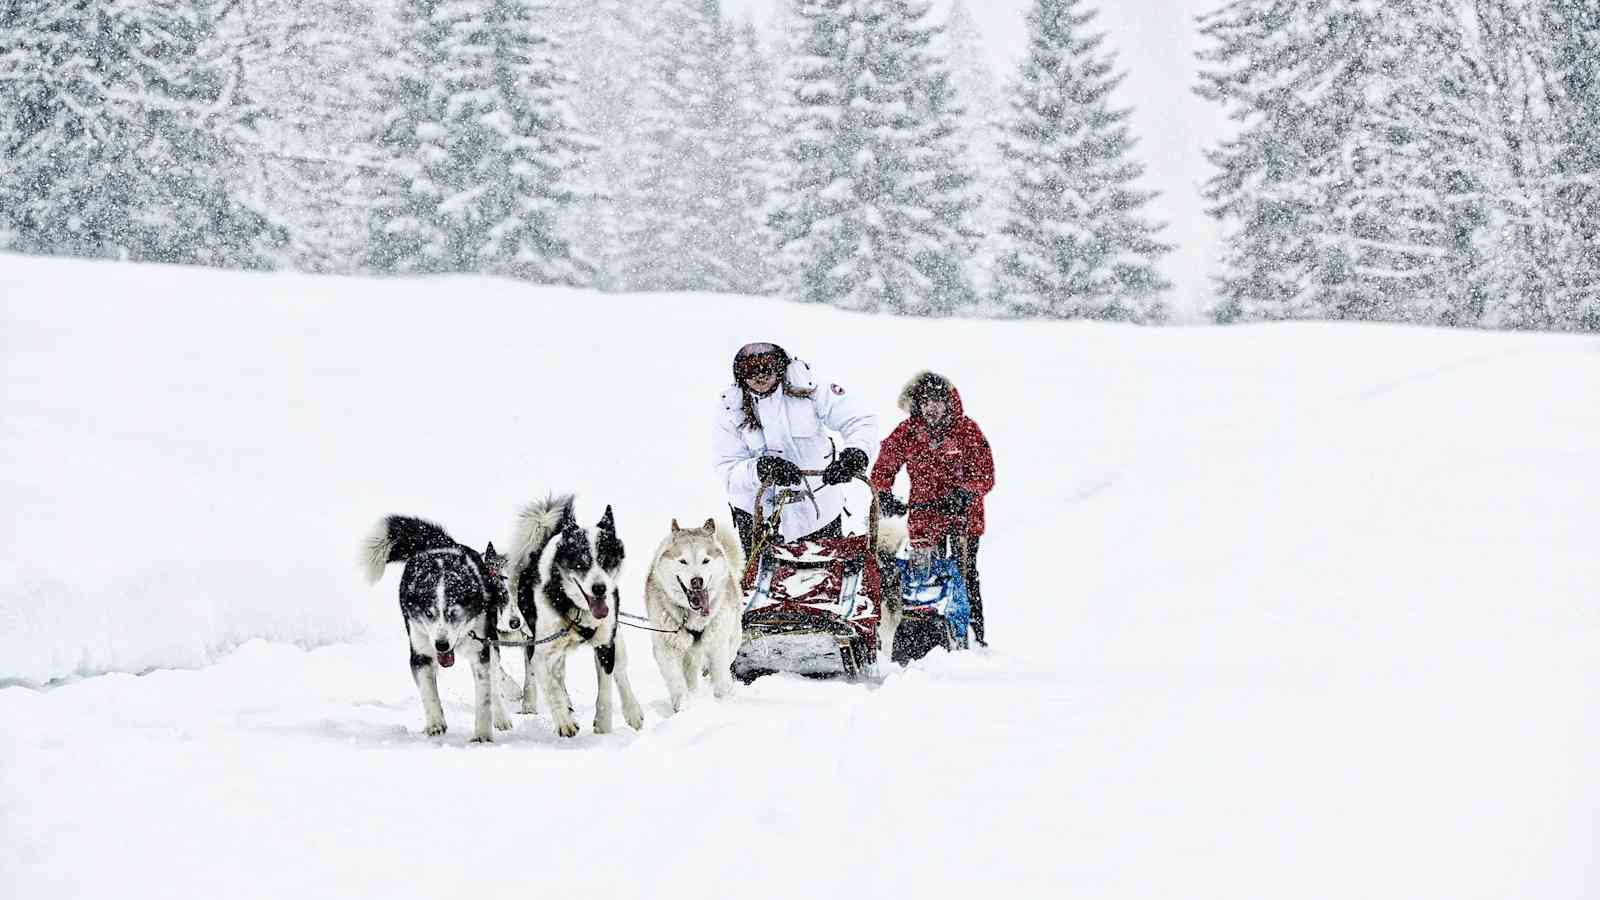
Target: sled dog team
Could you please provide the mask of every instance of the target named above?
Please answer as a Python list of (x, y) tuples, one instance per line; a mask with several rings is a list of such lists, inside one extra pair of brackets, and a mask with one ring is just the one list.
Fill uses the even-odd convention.
[[(595, 733), (611, 732), (617, 698), (625, 721), (636, 730), (643, 726), (643, 714), (628, 677), (626, 642), (619, 639), (619, 577), (626, 554), (610, 506), (593, 526), (580, 525), (573, 496), (567, 495), (530, 503), (520, 512), (509, 558), (498, 554), (492, 543), (481, 553), (458, 543), (440, 526), (414, 517), (390, 516), (380, 521), (365, 544), (368, 579), (375, 582), (389, 563), (404, 562), (398, 598), (410, 645), (410, 666), (423, 703), (427, 735), (442, 734), (447, 728), (437, 686), (438, 670), (454, 665), (458, 651), (467, 655), (474, 677), (474, 741), (492, 741), (492, 729), (511, 729), (503, 700), (520, 699), (520, 712), (532, 714), (542, 693), (558, 734), (569, 738), (579, 731), (565, 681), (568, 654), (583, 646), (593, 651), (598, 689), (593, 726)], [(653, 558), (644, 596), (655, 654), (677, 711), (707, 672), (717, 697), (725, 696), (731, 685), (730, 667), (741, 636), (739, 579), (743, 556), (726, 531), (709, 520), (700, 528), (683, 529), (675, 522)], [(519, 647), (524, 661), (522, 684), (502, 683), (501, 643)]]
[[(974, 635), (981, 645), (985, 638), (974, 557), (984, 525), (982, 498), (994, 484), (992, 454), (978, 426), (965, 416), (953, 385), (934, 373), (918, 373), (900, 396), (908, 418), (877, 448), (877, 417), (838, 384), (821, 385), (807, 365), (770, 342), (743, 346), (733, 360), (734, 385), (724, 392), (713, 435), (713, 466), (723, 480), (737, 537), (711, 519), (686, 529), (675, 520), (651, 557), (643, 599), (655, 658), (677, 712), (705, 675), (719, 699), (732, 690), (730, 668), (742, 638), (740, 581), (753, 540), (755, 499), (765, 484), (799, 488), (811, 501), (789, 507), (780, 524), (784, 542), (842, 535), (843, 485), (865, 474), (874, 449), (879, 455), (870, 479), (885, 515), (910, 515), (906, 529), (880, 528), (879, 550), (893, 551), (906, 539), (925, 545), (964, 533)], [(404, 562), (398, 598), (410, 645), (410, 666), (423, 704), (426, 734), (439, 735), (447, 728), (437, 686), (438, 668), (454, 666), (457, 651), (466, 653), (474, 675), (474, 741), (491, 742), (494, 729), (512, 728), (503, 700), (520, 699), (520, 712), (533, 713), (542, 692), (558, 734), (569, 738), (579, 731), (565, 682), (567, 654), (584, 645), (593, 652), (598, 689), (593, 729), (603, 734), (613, 729), (614, 699), (620, 699), (624, 721), (640, 730), (644, 717), (627, 675), (626, 643), (618, 637), (621, 600), (617, 586), (625, 555), (610, 505), (593, 525), (582, 525), (572, 494), (532, 502), (519, 512), (508, 557), (489, 544), (482, 553), (455, 541), (441, 526), (415, 517), (389, 516), (379, 521), (362, 547), (368, 582), (376, 582), (390, 563)], [(519, 647), (524, 661), (521, 690), (501, 669), (501, 647)], [(901, 466), (912, 480), (909, 504), (895, 498), (891, 489)], [(845, 445), (838, 450), (826, 432), (837, 432)]]

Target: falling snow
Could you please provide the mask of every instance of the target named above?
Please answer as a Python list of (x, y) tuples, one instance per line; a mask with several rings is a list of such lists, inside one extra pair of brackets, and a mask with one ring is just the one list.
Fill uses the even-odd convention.
[[(1130, 91), (1118, 51), (1140, 38), (1101, 20), (1095, 0), (1030, 0), (1026, 44), (995, 66), (965, 0), (774, 0), (762, 2), (583, 0), (21, 0), (0, 11), (0, 247), (21, 253), (336, 273), (479, 273), (621, 291), (687, 290), (768, 295), (892, 314), (1169, 320), (1175, 279), (1214, 320), (1351, 319), (1540, 330), (1600, 330), (1600, 7), (1586, 0), (1234, 0), (1192, 23), (1197, 58), (1172, 66), (1227, 125), (1193, 139), (1213, 169), (1196, 191), (1222, 234), (1208, 272), (1174, 273), (1165, 256), (1184, 247), (1161, 234), (1195, 203), (1155, 191), (1130, 114), (1146, 99)], [(1179, 241), (1195, 241), (1196, 223), (1181, 221)]]

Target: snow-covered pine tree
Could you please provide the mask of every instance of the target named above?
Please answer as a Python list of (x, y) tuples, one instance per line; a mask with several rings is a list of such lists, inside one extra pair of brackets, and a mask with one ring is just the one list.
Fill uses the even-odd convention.
[(582, 197), (575, 207), (571, 239), (579, 254), (596, 266), (594, 285), (603, 290), (623, 290), (622, 257), (626, 247), (624, 236), (632, 211), (621, 194), (633, 174), (633, 162), (639, 154), (642, 101), (646, 89), (645, 68), (641, 62), (647, 35), (654, 33), (654, 4), (639, 3), (634, 0), (567, 0), (559, 5), (564, 68), (574, 77), (572, 103), (577, 131), (591, 137), (596, 146), (584, 155), (579, 173)]
[(911, 208), (928, 211), (912, 259), (918, 270), (931, 281), (928, 297), (932, 308), (941, 314), (975, 310), (978, 299), (971, 273), (983, 236), (976, 223), (980, 197), (961, 127), (966, 111), (938, 49), (929, 50), (935, 63), (909, 102), (920, 125), (913, 133), (911, 163), (916, 174), (903, 194)]
[(1560, 303), (1567, 292), (1563, 219), (1559, 216), (1554, 162), (1559, 131), (1552, 102), (1560, 90), (1548, 56), (1538, 10), (1550, 0), (1482, 0), (1472, 5), (1472, 24), (1476, 39), (1469, 58), (1485, 94), (1484, 133), (1489, 143), (1487, 184), (1491, 217), (1478, 242), (1486, 267), (1482, 324), (1492, 327), (1546, 329), (1561, 328)]
[[(1485, 0), (1467, 6), (1450, 0), (1238, 0), (1202, 20), (1214, 47), (1201, 57), (1217, 65), (1205, 74), (1201, 94), (1225, 104), (1245, 128), (1210, 154), (1220, 171), (1207, 185), (1214, 212), (1228, 227), (1218, 318), (1358, 318), (1524, 328), (1569, 328), (1594, 295), (1583, 261), (1588, 213), (1564, 214), (1585, 203), (1581, 172), (1591, 139), (1565, 137), (1564, 118), (1566, 59), (1592, 60), (1593, 23), (1572, 33), (1577, 49), (1564, 52), (1559, 23), (1591, 11), (1594, 4), (1575, 3), (1566, 13), (1562, 0)], [(1585, 68), (1578, 65), (1575, 86), (1581, 92)]]
[(547, 283), (586, 284), (592, 268), (572, 253), (555, 220), (576, 198), (570, 186), (587, 143), (572, 130), (565, 99), (566, 83), (555, 61), (553, 44), (534, 27), (530, 0), (408, 0), (402, 5), (396, 48), (379, 69), (386, 111), (373, 139), (372, 156), (386, 162), (388, 171), (379, 177), (367, 258), (372, 269), (391, 272), (489, 272)]
[(1468, 39), (1455, 0), (1393, 0), (1371, 9), (1370, 33), (1383, 37), (1368, 47), (1360, 101), (1354, 106), (1344, 148), (1347, 179), (1326, 191), (1332, 203), (1322, 210), (1348, 269), (1325, 285), (1334, 317), (1456, 325), (1476, 324), (1482, 313), (1486, 273), (1476, 240), (1487, 219), (1483, 90), (1466, 64)]
[(667, 0), (658, 7), (659, 25), (644, 57), (650, 80), (641, 102), (640, 137), (630, 176), (618, 196), (627, 209), (622, 269), (629, 289), (762, 293), (771, 285), (765, 210), (773, 169), (772, 81), (768, 63), (753, 25), (737, 28), (724, 17), (719, 0)]
[(1478, 325), (1484, 314), (1489, 270), (1482, 249), (1484, 231), (1491, 219), (1492, 149), (1485, 137), (1486, 90), (1470, 62), (1470, 38), (1458, 5), (1451, 0), (1431, 0), (1419, 6), (1423, 15), (1418, 25), (1420, 44), (1411, 43), (1412, 89), (1392, 99), (1392, 108), (1406, 110), (1417, 126), (1408, 159), (1414, 170), (1404, 190), (1411, 198), (1433, 199), (1431, 221), (1442, 230), (1431, 244), (1439, 251), (1433, 263), (1426, 295), (1412, 298), (1412, 321), (1465, 327)]
[(729, 125), (733, 154), (738, 163), (728, 220), (730, 232), (730, 266), (734, 276), (729, 288), (739, 293), (762, 294), (774, 292), (776, 272), (772, 262), (772, 237), (767, 221), (771, 191), (778, 177), (776, 112), (778, 96), (777, 61), (764, 48), (757, 28), (748, 20), (735, 28), (732, 56), (734, 99)]
[(237, 180), (257, 109), (245, 85), (241, 63), (227, 45), (211, 39), (215, 16), (227, 6), (205, 0), (87, 0), (66, 4), (53, 0), (15, 0), (0, 9), (0, 160), (0, 245), (25, 252), (238, 267), (265, 267), (263, 248), (283, 240)]
[[(1242, 124), (1238, 133), (1206, 153), (1218, 172), (1209, 179), (1203, 196), (1213, 204), (1208, 212), (1224, 224), (1222, 270), (1217, 280), (1217, 305), (1213, 312), (1218, 320), (1324, 318), (1331, 315), (1320, 287), (1326, 272), (1344, 268), (1330, 249), (1326, 223), (1318, 217), (1325, 204), (1318, 187), (1331, 181), (1327, 158), (1339, 144), (1336, 129), (1348, 126), (1349, 116), (1338, 109), (1352, 92), (1348, 60), (1350, 30), (1312, 21), (1304, 0), (1237, 0), (1202, 18), (1202, 34), (1214, 42), (1199, 58), (1214, 67), (1201, 73), (1200, 95), (1226, 107), (1230, 119)], [(1311, 103), (1303, 95), (1305, 84), (1317, 88)], [(1324, 52), (1318, 53), (1317, 34), (1326, 35)], [(1317, 66), (1328, 74), (1316, 77)]]
[(351, 272), (357, 268), (366, 238), (366, 209), (352, 189), (363, 168), (352, 152), (372, 126), (374, 103), (368, 61), (380, 57), (383, 43), (373, 5), (365, 0), (233, 0), (229, 13), (217, 23), (217, 38), (236, 49), (261, 109), (247, 166), (241, 173), (272, 219), (283, 227), (289, 240), (277, 255), (282, 266), (313, 272)]
[(1004, 218), (1006, 177), (1004, 159), (999, 148), (999, 139), (1004, 123), (1004, 96), (978, 26), (964, 0), (952, 0), (937, 51), (950, 65), (952, 90), (963, 111), (959, 118), (959, 134), (966, 166), (973, 176), (972, 193), (976, 200), (972, 216), (972, 227), (983, 236), (972, 266), (972, 274), (976, 290), (982, 295), (992, 290), (995, 264), (995, 241)]
[(1002, 227), (996, 299), (1014, 315), (1157, 322), (1167, 316), (1163, 295), (1172, 286), (1158, 272), (1159, 260), (1173, 248), (1155, 237), (1166, 226), (1149, 221), (1143, 209), (1157, 194), (1134, 187), (1145, 168), (1130, 157), (1135, 143), (1126, 123), (1130, 110), (1113, 108), (1111, 95), (1124, 76), (1113, 74), (1114, 56), (1101, 49), (1106, 35), (1088, 28), (1099, 13), (1078, 0), (1036, 0), (1028, 13), (1029, 50), (1011, 87), (1010, 114), (1000, 144), (1009, 167), (1009, 202)]
[(951, 167), (960, 150), (955, 135), (956, 106), (946, 101), (948, 71), (928, 47), (937, 27), (927, 24), (930, 4), (903, 0), (793, 0), (790, 72), (782, 130), (787, 173), (775, 194), (772, 224), (781, 256), (783, 292), (803, 302), (831, 303), (852, 309), (919, 315), (944, 315), (973, 297), (966, 278), (957, 273), (976, 243), (965, 217), (969, 176)]
[(484, 272), (508, 275), (542, 283), (589, 284), (594, 266), (574, 253), (561, 224), (577, 200), (578, 168), (594, 144), (576, 131), (569, 105), (570, 80), (559, 64), (559, 47), (534, 24), (533, 0), (484, 0), (483, 18), (461, 33), (465, 50), (478, 65), (449, 127), (453, 135), (460, 135), (462, 156), (471, 158), (471, 177), (476, 183), (467, 207), (465, 249), (476, 254)]
[(657, 9), (657, 23), (642, 60), (647, 79), (640, 118), (640, 139), (621, 198), (631, 212), (624, 224), (623, 279), (630, 291), (684, 290), (727, 291), (734, 278), (729, 266), (727, 221), (735, 185), (730, 177), (738, 167), (729, 165), (734, 85), (731, 68), (731, 38), (724, 24), (718, 0), (662, 0)]
[(1418, 84), (1419, 74), (1440, 57), (1419, 39), (1418, 11), (1429, 2), (1374, 4), (1358, 0), (1236, 0), (1202, 19), (1202, 32), (1214, 45), (1199, 56), (1213, 67), (1203, 72), (1199, 94), (1227, 107), (1230, 118), (1243, 124), (1238, 134), (1207, 153), (1217, 170), (1204, 192), (1224, 226), (1224, 258), (1215, 314), (1219, 320), (1321, 318), (1407, 320), (1438, 318), (1440, 311), (1429, 306), (1430, 316), (1412, 308), (1419, 296), (1443, 296), (1431, 279), (1449, 242), (1439, 203), (1425, 194), (1437, 191), (1439, 179), (1430, 179), (1430, 138), (1438, 135), (1430, 118), (1437, 84)]
[(1560, 88), (1555, 105), (1555, 144), (1552, 163), (1554, 217), (1562, 224), (1562, 238), (1556, 253), (1564, 267), (1563, 291), (1554, 300), (1557, 327), (1600, 332), (1600, 4), (1590, 0), (1551, 0), (1541, 5), (1543, 34), (1555, 82)]
[(368, 179), (370, 218), (364, 267), (382, 273), (469, 271), (474, 260), (451, 259), (453, 222), (440, 208), (462, 179), (459, 162), (452, 157), (444, 120), (450, 92), (446, 79), (452, 26), (470, 7), (433, 0), (403, 0), (395, 10), (391, 47), (374, 61), (374, 77), (380, 113), (362, 153), (379, 167)]

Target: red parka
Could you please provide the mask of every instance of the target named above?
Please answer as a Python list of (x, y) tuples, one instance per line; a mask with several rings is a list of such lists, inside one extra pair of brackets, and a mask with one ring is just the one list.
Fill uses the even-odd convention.
[[(985, 522), (983, 496), (994, 487), (994, 465), (990, 446), (976, 423), (964, 415), (962, 402), (953, 384), (947, 392), (949, 408), (947, 423), (942, 433), (936, 436), (913, 403), (912, 390), (925, 373), (919, 373), (900, 395), (900, 406), (911, 414), (882, 442), (870, 479), (875, 491), (891, 491), (898, 471), (904, 465), (910, 478), (910, 504), (934, 503), (955, 488), (962, 488), (974, 498), (967, 512), (967, 533), (972, 536), (984, 534)], [(913, 508), (909, 515), (908, 530), (913, 541), (936, 540), (950, 528), (946, 517), (931, 509)]]

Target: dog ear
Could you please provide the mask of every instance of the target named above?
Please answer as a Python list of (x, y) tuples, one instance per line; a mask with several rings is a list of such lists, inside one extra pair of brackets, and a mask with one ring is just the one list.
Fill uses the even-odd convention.
[(611, 506), (607, 505), (604, 515), (597, 525), (598, 529), (614, 533), (615, 528), (613, 512)]
[(709, 535), (715, 534), (716, 529), (716, 525), (713, 518), (708, 518), (702, 527), (702, 530)]
[(671, 529), (674, 534), (682, 530), (679, 525), (678, 521), (674, 518), (671, 523)]

